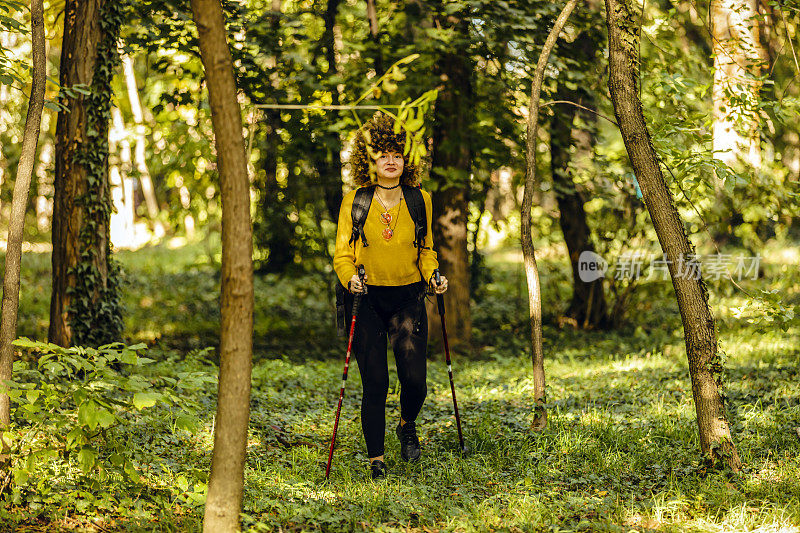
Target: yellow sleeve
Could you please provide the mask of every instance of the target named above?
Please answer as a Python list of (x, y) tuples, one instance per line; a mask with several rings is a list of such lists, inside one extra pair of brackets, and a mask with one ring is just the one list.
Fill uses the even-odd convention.
[(430, 281), (433, 271), (439, 266), (436, 252), (433, 249), (432, 218), (432, 202), (429, 193), (423, 190), (422, 193), (425, 205), (427, 222), (427, 233), (425, 243), (425, 248), (421, 250), (420, 259), (420, 269), (426, 282)]
[(346, 287), (349, 281), (357, 272), (356, 266), (355, 245), (351, 246), (349, 242), (352, 231), (352, 221), (351, 214), (352, 206), (356, 191), (352, 191), (344, 196), (340, 207), (339, 216), (333, 261), (334, 270), (341, 283)]

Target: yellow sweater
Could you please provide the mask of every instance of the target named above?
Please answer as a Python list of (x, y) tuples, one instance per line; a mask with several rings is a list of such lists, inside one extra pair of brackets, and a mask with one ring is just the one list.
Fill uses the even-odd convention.
[[(354, 190), (344, 196), (340, 210), (333, 263), (335, 272), (342, 284), (346, 287), (352, 276), (357, 273), (356, 265), (364, 264), (368, 285), (393, 286), (406, 285), (420, 281), (420, 273), (417, 267), (417, 250), (414, 246), (414, 223), (408, 210), (405, 199), (389, 210), (392, 216), (390, 227), (394, 229), (394, 234), (388, 241), (383, 238), (382, 233), (386, 226), (380, 219), (383, 209), (377, 198), (373, 198), (364, 226), (364, 232), (369, 246), (364, 247), (360, 238), (354, 246), (349, 244), (352, 231), (351, 211), (356, 191)], [(434, 269), (438, 268), (437, 254), (432, 249), (432, 207), (430, 195), (424, 189), (422, 193), (425, 205), (427, 222), (426, 249), (421, 250), (419, 267), (426, 282), (430, 279)]]

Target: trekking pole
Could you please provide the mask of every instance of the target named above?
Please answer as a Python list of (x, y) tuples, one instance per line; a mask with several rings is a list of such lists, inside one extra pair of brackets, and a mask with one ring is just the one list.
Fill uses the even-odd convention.
[(362, 295), (367, 293), (366, 285), (364, 279), (366, 274), (363, 265), (358, 265), (358, 275), (362, 283), (363, 291), (355, 294), (352, 310), (352, 317), (344, 368), (342, 376), (342, 380), (335, 420), (331, 439), (328, 459), (325, 476), (328, 480), (331, 467), (333, 454), (341, 410), (351, 355), (357, 315), (361, 300)]
[[(443, 342), (445, 350), (445, 358), (448, 370), (449, 377), (458, 432), (459, 440), (462, 454), (466, 455), (468, 451), (463, 438), (461, 423), (456, 397), (448, 340), (445, 323), (445, 310), (443, 294), (436, 294), (439, 313), (441, 320), (441, 326), (443, 337)], [(434, 273), (434, 277), (436, 285), (440, 285), (441, 281), (439, 270), (435, 268)]]

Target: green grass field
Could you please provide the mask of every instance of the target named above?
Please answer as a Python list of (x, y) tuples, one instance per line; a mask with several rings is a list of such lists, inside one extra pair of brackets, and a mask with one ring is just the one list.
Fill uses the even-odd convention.
[[(460, 458), (447, 374), (441, 353), (430, 354), (427, 402), (418, 423), (423, 449), (421, 463), (402, 464), (393, 430), (398, 418), (398, 385), (393, 368), (387, 408), (387, 481), (374, 484), (369, 478), (359, 418), (361, 380), (355, 369), (350, 373), (330, 481), (323, 477), (344, 355), (344, 341), (335, 337), (325, 277), (284, 280), (264, 276), (256, 280), (255, 357), (243, 524), (250, 531), (800, 531), (800, 382), (799, 378), (800, 330), (796, 317), (784, 332), (726, 281), (709, 282), (722, 347), (727, 354), (727, 399), (733, 435), (745, 468), (738, 474), (710, 468), (700, 460), (694, 408), (680, 322), (669, 281), (642, 285), (631, 304), (630, 323), (615, 333), (555, 329), (552, 319), (569, 293), (567, 264), (541, 259), (549, 425), (540, 435), (530, 431), (532, 394), (524, 280), (518, 264), (489, 257), (492, 279), (474, 310), (476, 348), (470, 353), (455, 353), (453, 365), (469, 456)], [(191, 531), (199, 528), (211, 454), (216, 384), (173, 391), (186, 400), (177, 405), (124, 413), (126, 422), (91, 442), (103, 461), (108, 440), (122, 439), (131, 450), (141, 480), (103, 474), (103, 466), (82, 473), (73, 457), (44, 459), (26, 483), (7, 490), (0, 511), (0, 521), (12, 530)], [(127, 341), (149, 344), (142, 354), (155, 361), (142, 367), (142, 377), (157, 388), (188, 371), (216, 377), (215, 346), (219, 280), (202, 246), (173, 249), (166, 246), (118, 254), (126, 271)], [(44, 340), (49, 296), (49, 256), (25, 255), (19, 335)], [(786, 303), (800, 303), (800, 276), (797, 267), (765, 252), (765, 278), (741, 284), (751, 293), (776, 289)], [(185, 410), (200, 420), (196, 430), (180, 429), (175, 417)], [(44, 434), (53, 428), (27, 426), (23, 418), (12, 429), (19, 434)]]

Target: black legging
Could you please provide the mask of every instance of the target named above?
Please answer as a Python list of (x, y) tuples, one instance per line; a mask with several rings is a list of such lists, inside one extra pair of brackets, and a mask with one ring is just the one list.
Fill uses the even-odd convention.
[[(401, 389), (400, 396), (401, 416), (406, 422), (415, 421), (420, 411), (427, 393), (426, 378), (426, 358), (428, 330), (426, 308), (420, 296), (426, 285), (421, 281), (413, 284), (401, 286), (367, 286), (368, 292), (361, 302), (358, 312), (353, 342), (353, 352), (357, 360), (363, 388), (361, 415), (362, 426), (369, 458), (384, 455), (385, 417), (385, 408), (389, 385), (389, 378), (387, 358), (387, 336), (392, 345)], [(354, 296), (348, 292), (345, 299), (348, 327), (350, 322)]]

